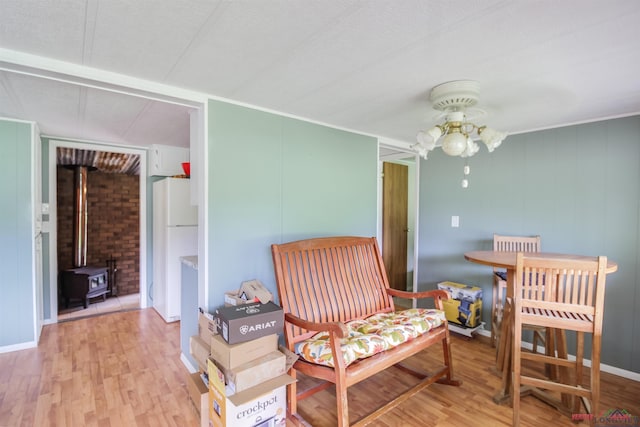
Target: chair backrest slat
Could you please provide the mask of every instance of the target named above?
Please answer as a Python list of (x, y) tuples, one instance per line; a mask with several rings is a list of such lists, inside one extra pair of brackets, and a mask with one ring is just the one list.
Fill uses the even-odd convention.
[(515, 295), (522, 307), (535, 307), (539, 309), (545, 306), (542, 302), (548, 303), (548, 308), (555, 309), (571, 307), (575, 307), (575, 313), (584, 313), (592, 315), (597, 311), (602, 310), (604, 303), (604, 289), (606, 278), (606, 272), (607, 258), (603, 256), (591, 259), (582, 257), (570, 258), (530, 256), (520, 251), (517, 255), (516, 268), (516, 284)]
[(540, 236), (513, 236), (494, 234), (493, 241), (493, 250), (503, 252), (541, 252), (540, 245), (541, 240)]
[[(303, 240), (294, 242), (272, 245), (272, 251), (276, 281), (280, 302), (285, 312), (312, 322), (344, 322), (394, 310), (393, 302), (386, 292), (389, 286), (381, 255), (375, 238), (353, 237), (330, 237)], [(294, 343), (309, 337), (313, 333), (287, 324), (285, 331), (287, 342)]]

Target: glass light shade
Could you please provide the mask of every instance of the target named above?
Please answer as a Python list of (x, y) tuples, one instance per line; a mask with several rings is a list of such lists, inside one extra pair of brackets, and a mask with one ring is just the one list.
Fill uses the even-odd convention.
[(471, 138), (467, 138), (466, 145), (466, 147), (464, 151), (461, 155), (462, 158), (470, 157), (476, 154), (479, 150), (479, 145), (472, 140)]
[(434, 126), (433, 128), (429, 129), (426, 133), (433, 139), (434, 143), (441, 137), (443, 132), (441, 127), (439, 126)]
[(478, 133), (480, 138), (486, 145), (489, 152), (493, 152), (502, 142), (506, 138), (507, 134), (503, 132), (499, 132), (491, 128), (484, 127), (479, 129)]
[(458, 132), (447, 134), (442, 143), (442, 148), (445, 153), (451, 156), (458, 156), (465, 152), (467, 148), (467, 136), (463, 134)]
[(428, 151), (422, 144), (417, 144), (411, 147), (420, 157), (421, 157), (426, 160), (427, 159)]
[(429, 151), (434, 149), (435, 148), (436, 142), (434, 138), (429, 134), (429, 131), (419, 131), (416, 138), (420, 146), (424, 149)]

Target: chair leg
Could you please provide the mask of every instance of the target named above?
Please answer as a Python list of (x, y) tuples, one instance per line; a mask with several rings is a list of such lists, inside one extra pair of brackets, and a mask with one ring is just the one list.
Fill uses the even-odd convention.
[(498, 285), (494, 279), (492, 291), (492, 300), (491, 323), (491, 343), (492, 347), (496, 347), (497, 337), (497, 328), (499, 328), (497, 318), (497, 314), (498, 294)]
[[(575, 372), (575, 376), (574, 385), (578, 386), (582, 385), (583, 375), (584, 346), (584, 332), (576, 332), (576, 355)], [(582, 400), (579, 396), (574, 396), (573, 411), (575, 413), (579, 413)]]
[(596, 418), (599, 414), (600, 382), (600, 362), (601, 340), (601, 335), (598, 333), (594, 333), (592, 341), (591, 368), (591, 413), (593, 416), (591, 419), (593, 424)]
[(537, 354), (538, 340), (538, 334), (536, 330), (534, 329), (533, 328), (532, 347), (532, 353)]
[(515, 322), (512, 332), (512, 366), (511, 370), (512, 374), (512, 385), (511, 389), (513, 413), (513, 427), (518, 427), (520, 419), (520, 407), (521, 363), (521, 356), (522, 326), (521, 322)]
[[(498, 371), (502, 371), (505, 361), (509, 340), (511, 338), (511, 334), (508, 338), (506, 334), (510, 334), (509, 329), (508, 320), (510, 317), (510, 309), (511, 311), (510, 303), (506, 303), (503, 312), (503, 321), (500, 327), (501, 329), (500, 336), (501, 338), (499, 343), (498, 341), (498, 350), (496, 354), (496, 367)], [(504, 340), (504, 343), (500, 342)]]

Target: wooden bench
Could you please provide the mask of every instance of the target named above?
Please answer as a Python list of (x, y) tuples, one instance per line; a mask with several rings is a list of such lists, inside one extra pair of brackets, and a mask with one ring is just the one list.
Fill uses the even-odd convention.
[[(375, 238), (355, 237), (327, 237), (272, 245), (273, 260), (280, 304), (285, 314), (285, 338), (288, 349), (294, 351), (297, 344), (312, 337), (320, 331), (329, 332), (334, 367), (311, 363), (301, 358), (296, 361), (290, 373), (295, 379), (297, 370), (305, 375), (323, 380), (320, 385), (299, 392), (295, 383), (288, 386), (288, 418), (304, 425), (304, 421), (297, 413), (297, 402), (334, 384), (336, 391), (338, 426), (349, 426), (349, 417), (347, 389), (351, 386), (393, 365), (421, 379), (419, 383), (399, 396), (358, 421), (355, 425), (366, 425), (434, 382), (452, 385), (461, 385), (453, 377), (449, 332), (446, 321), (440, 326), (400, 345), (366, 358), (357, 360), (347, 366), (343, 358), (340, 341), (347, 333), (346, 322), (358, 319), (364, 319), (379, 313), (395, 312), (393, 296), (403, 298), (432, 298), (435, 302), (435, 308), (442, 310), (442, 300), (450, 298), (446, 291), (438, 290), (413, 293), (390, 288), (380, 252)], [(436, 343), (442, 343), (444, 365), (434, 374), (428, 375), (400, 365), (402, 361)]]

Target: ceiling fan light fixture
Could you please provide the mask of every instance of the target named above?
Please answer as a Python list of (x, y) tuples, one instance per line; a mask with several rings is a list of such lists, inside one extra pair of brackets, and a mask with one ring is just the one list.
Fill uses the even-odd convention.
[(429, 129), (419, 132), (417, 137), (418, 143), (411, 146), (412, 149), (426, 159), (426, 153), (434, 149), (442, 136), (441, 146), (444, 152), (451, 156), (471, 157), (479, 151), (479, 145), (471, 139), (471, 135), (475, 132), (481, 141), (486, 145), (489, 152), (493, 152), (502, 142), (508, 134), (483, 126), (479, 126), (468, 121), (465, 110), (475, 105), (479, 98), (479, 85), (477, 81), (465, 80), (460, 80), (441, 84), (433, 88), (430, 95), (430, 99), (434, 109), (445, 112), (445, 122)]

